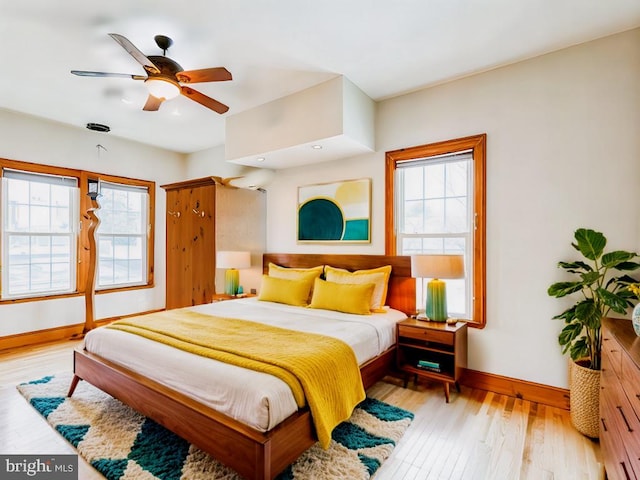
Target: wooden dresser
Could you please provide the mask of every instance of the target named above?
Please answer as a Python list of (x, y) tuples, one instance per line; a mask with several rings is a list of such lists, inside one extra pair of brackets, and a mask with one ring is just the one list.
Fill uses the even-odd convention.
[(608, 318), (603, 320), (603, 339), (600, 400), (600, 444), (608, 479), (613, 480), (640, 479), (640, 337), (636, 336), (629, 320)]

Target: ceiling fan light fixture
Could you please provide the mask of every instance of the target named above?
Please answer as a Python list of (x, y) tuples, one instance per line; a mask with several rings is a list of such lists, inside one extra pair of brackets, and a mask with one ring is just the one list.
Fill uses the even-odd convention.
[(168, 100), (175, 98), (180, 94), (181, 90), (178, 84), (167, 79), (159, 78), (150, 78), (145, 81), (148, 90), (151, 95), (157, 98)]
[[(166, 51), (173, 43), (171, 38), (161, 35), (154, 36), (156, 43), (163, 51), (163, 56), (152, 55), (148, 56), (142, 52), (128, 39), (120, 34), (110, 33), (109, 36), (114, 40), (142, 66), (147, 75), (102, 72), (98, 71), (71, 70), (71, 74), (87, 77), (105, 77), (128, 78), (139, 81), (144, 81), (149, 93), (142, 111), (157, 111), (165, 100), (169, 100), (181, 95), (219, 114), (223, 114), (230, 110), (228, 106), (188, 86), (182, 86), (183, 83), (190, 84), (227, 81), (232, 80), (232, 74), (224, 67), (215, 67), (185, 71), (178, 63), (166, 56)], [(114, 90), (109, 90), (108, 95), (121, 94)]]

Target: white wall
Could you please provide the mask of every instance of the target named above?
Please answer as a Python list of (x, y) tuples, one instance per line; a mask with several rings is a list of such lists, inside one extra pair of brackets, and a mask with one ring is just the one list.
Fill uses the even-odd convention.
[(237, 176), (242, 174), (250, 169), (246, 167), (225, 161), (225, 150), (224, 145), (216, 147), (191, 154), (188, 156), (187, 169), (187, 179), (191, 179), (202, 178), (208, 176), (219, 176), (223, 178), (227, 178)]
[[(487, 326), (482, 330), (472, 329), (469, 340), (470, 369), (566, 388), (567, 360), (561, 354), (556, 337), (563, 324), (550, 318), (572, 303), (547, 297), (547, 286), (563, 278), (556, 267), (557, 261), (575, 259), (570, 244), (575, 228), (588, 227), (605, 232), (611, 249), (640, 250), (640, 28), (499, 69), (378, 103), (375, 153), (341, 161), (279, 171), (274, 182), (267, 187), (267, 251), (384, 254), (384, 151), (487, 132)], [(363, 177), (373, 178), (372, 239), (371, 245), (296, 245), (296, 192), (300, 185)]]
[[(165, 306), (165, 194), (160, 185), (185, 179), (186, 169), (186, 157), (182, 155), (119, 139), (111, 135), (68, 126), (0, 109), (0, 157), (14, 160), (81, 169), (110, 174), (156, 181), (155, 252), (155, 284), (154, 288), (107, 294), (98, 294), (95, 298), (95, 313), (97, 319), (161, 308)], [(0, 305), (0, 336), (81, 323), (85, 320), (84, 296)], [(108, 151), (98, 154), (97, 144), (103, 145)]]
[[(265, 219), (266, 205), (266, 194), (257, 190), (222, 187), (216, 189), (216, 250), (249, 251), (251, 255), (251, 268), (239, 270), (240, 283), (245, 293), (250, 293), (252, 289), (258, 290), (260, 286), (263, 272), (262, 267), (262, 259), (266, 244), (266, 223)], [(225, 269), (216, 269), (216, 293), (224, 293), (225, 287)]]

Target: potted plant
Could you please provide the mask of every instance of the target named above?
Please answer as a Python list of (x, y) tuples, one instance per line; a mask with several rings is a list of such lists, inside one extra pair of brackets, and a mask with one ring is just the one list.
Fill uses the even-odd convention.
[(599, 438), (599, 388), (602, 339), (601, 334), (601, 320), (611, 312), (625, 315), (629, 307), (633, 307), (631, 300), (635, 296), (627, 287), (637, 281), (625, 273), (640, 268), (640, 263), (634, 262), (638, 254), (620, 250), (604, 253), (607, 240), (602, 233), (589, 229), (580, 228), (574, 232), (574, 241), (571, 245), (585, 258), (570, 262), (559, 261), (558, 266), (574, 276), (574, 280), (555, 283), (548, 288), (548, 295), (559, 298), (574, 294), (579, 297), (574, 304), (553, 318), (564, 320), (565, 324), (558, 338), (563, 354), (568, 352), (571, 358), (569, 381), (571, 419), (574, 426), (583, 434), (593, 438)]

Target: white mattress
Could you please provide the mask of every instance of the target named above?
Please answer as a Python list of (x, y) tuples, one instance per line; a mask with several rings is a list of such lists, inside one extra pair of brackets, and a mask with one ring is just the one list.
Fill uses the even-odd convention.
[[(145, 338), (137, 335), (103, 327), (90, 331), (85, 338), (85, 348), (91, 352), (182, 392), (204, 404), (260, 431), (268, 431), (297, 410), (297, 406), (290, 389), (286, 383), (271, 375), (250, 370), (195, 355)], [(225, 317), (256, 321), (289, 329), (322, 334), (340, 339), (352, 347), (360, 365), (383, 352), (395, 343), (395, 323), (407, 317), (404, 313), (391, 309), (386, 312), (363, 316), (325, 310), (296, 307), (249, 298), (195, 306), (187, 309), (202, 313)]]

